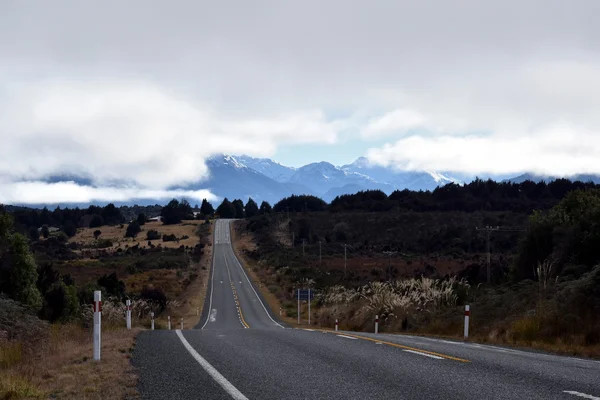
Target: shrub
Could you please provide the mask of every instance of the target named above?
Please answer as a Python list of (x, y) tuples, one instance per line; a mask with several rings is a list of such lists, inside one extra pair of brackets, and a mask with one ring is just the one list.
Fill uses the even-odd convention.
[(140, 292), (140, 297), (145, 300), (151, 301), (158, 305), (160, 311), (164, 311), (166, 307), (167, 302), (167, 298), (163, 290), (159, 288), (150, 287), (146, 287)]
[(141, 232), (141, 228), (138, 222), (136, 221), (132, 221), (128, 226), (126, 230), (125, 237), (129, 237), (134, 238), (138, 235), (137, 234)]
[(24, 347), (22, 350), (26, 352), (38, 352), (40, 346), (43, 346), (48, 336), (48, 324), (36, 317), (30, 309), (18, 302), (0, 296), (0, 331), (7, 332), (8, 339), (22, 342)]
[(156, 230), (150, 230), (148, 231), (147, 232), (147, 240), (151, 241), (152, 240), (157, 240), (161, 238), (161, 233)]
[(98, 238), (101, 234), (102, 232), (99, 230), (95, 230), (93, 233), (95, 239), (99, 239)]
[(177, 235), (171, 234), (168, 235), (166, 234), (162, 236), (162, 238), (163, 242), (176, 241), (178, 240), (176, 236)]
[(101, 249), (104, 248), (109, 248), (113, 246), (113, 242), (109, 239), (101, 239), (97, 241), (96, 246), (96, 247)]
[(120, 297), (124, 295), (125, 291), (125, 286), (124, 282), (118, 279), (116, 273), (113, 272), (109, 275), (104, 275), (97, 280), (98, 285), (104, 287), (108, 295), (112, 295)]
[(78, 313), (79, 303), (76, 290), (74, 286), (67, 286), (62, 281), (53, 285), (44, 295), (44, 301), (40, 315), (44, 319), (54, 322), (59, 320), (64, 322), (73, 317)]

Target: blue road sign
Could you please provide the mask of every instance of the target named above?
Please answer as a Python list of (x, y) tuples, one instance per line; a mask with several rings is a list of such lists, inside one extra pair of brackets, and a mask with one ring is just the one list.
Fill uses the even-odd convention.
[(297, 289), (297, 296), (298, 300), (312, 300), (314, 297), (314, 290), (308, 289)]

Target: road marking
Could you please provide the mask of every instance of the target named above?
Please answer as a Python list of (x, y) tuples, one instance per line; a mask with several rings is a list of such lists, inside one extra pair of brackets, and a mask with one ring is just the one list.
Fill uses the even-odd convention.
[(430, 354), (424, 353), (420, 351), (406, 350), (402, 350), (413, 354), (417, 354), (423, 356), (424, 356), (436, 359), (443, 360), (444, 358), (439, 356)]
[(247, 280), (249, 284), (249, 285), (254, 292), (256, 296), (263, 308), (265, 312), (271, 321), (276, 325), (283, 329), (286, 329), (282, 325), (276, 322), (271, 316), (267, 310), (264, 304), (258, 295), (247, 275), (236, 256), (232, 246), (231, 244), (231, 251), (237, 264), (242, 272), (242, 273)]
[(316, 330), (306, 328), (303, 330), (308, 331), (314, 332)]
[(239, 316), (240, 316), (242, 323), (245, 327), (246, 328), (250, 328), (249, 326), (244, 319), (243, 314), (240, 307), (238, 307)]
[(567, 393), (576, 396), (592, 400), (600, 400), (600, 397), (598, 397), (583, 393), (575, 391), (564, 391), (562, 392)]
[(209, 375), (235, 400), (247, 400), (249, 399), (245, 396), (222, 375), (207, 361), (192, 347), (182, 334), (180, 330), (176, 330), (176, 334), (180, 339), (183, 345)]
[(217, 309), (212, 309), (210, 315), (209, 319), (210, 319), (211, 322), (215, 322), (216, 321)]
[(357, 338), (349, 336), (343, 335), (335, 335), (338, 337), (344, 338), (348, 339), (357, 340)]
[[(443, 358), (461, 362), (467, 363), (471, 362), (468, 360), (451, 356), (445, 354), (424, 350), (391, 342), (371, 338), (352, 334), (348, 333), (343, 334), (358, 339), (360, 339), (377, 343), (378, 342), (390, 346), (399, 348), (405, 350), (411, 350), (417, 352), (438, 356)], [(321, 330), (324, 332), (331, 333), (335, 333), (334, 331), (326, 330)]]
[[(212, 306), (212, 300), (214, 289), (214, 261), (216, 253), (216, 248), (212, 248), (213, 253), (212, 256), (213, 256), (210, 273), (211, 275), (211, 291), (209, 303), (209, 308), (207, 309), (211, 310)], [(210, 318), (210, 314), (209, 316), (208, 314), (205, 322), (201, 329), (204, 329)], [(215, 232), (213, 232), (213, 237), (215, 234)], [(215, 318), (216, 316), (216, 309), (215, 311)], [(214, 237), (214, 240), (216, 240), (216, 237)], [(216, 232), (216, 228), (215, 226), (215, 230)]]

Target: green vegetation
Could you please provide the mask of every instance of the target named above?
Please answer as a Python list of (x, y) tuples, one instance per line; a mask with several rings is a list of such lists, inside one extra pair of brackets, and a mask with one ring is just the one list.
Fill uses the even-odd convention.
[(136, 221), (132, 221), (128, 226), (126, 230), (125, 237), (129, 237), (134, 238), (138, 235), (137, 234), (141, 232), (141, 228), (138, 222)]
[[(472, 312), (472, 333), (477, 340), (528, 345), (575, 354), (600, 356), (600, 252), (600, 191), (585, 184), (565, 182), (515, 185), (477, 181), (461, 187), (455, 185), (429, 193), (396, 192), (389, 196), (377, 191), (338, 197), (331, 205), (324, 207), (315, 201), (311, 208), (308, 196), (284, 199), (274, 207), (275, 214), (260, 214), (239, 224), (252, 235), (256, 246), (243, 252), (258, 277), (277, 298), (289, 317), (295, 314), (294, 290), (299, 287), (311, 287), (318, 293), (313, 304), (316, 324), (331, 326), (337, 317), (347, 329), (370, 329), (374, 315), (381, 315), (381, 331), (402, 331), (460, 336), (462, 329), (462, 311), (465, 304), (470, 304)], [(488, 225), (523, 228), (519, 231), (494, 232), (491, 238), (491, 260), (492, 284), (486, 285), (486, 235), (475, 228)]]
[(162, 218), (165, 225), (181, 223), (180, 222), (185, 219), (193, 219), (193, 215), (191, 207), (188, 201), (184, 199), (180, 203), (177, 199), (172, 199), (166, 206), (162, 208), (161, 213)]
[(226, 198), (224, 198), (222, 202), (217, 208), (216, 212), (220, 218), (235, 218), (236, 214), (236, 210), (232, 203)]

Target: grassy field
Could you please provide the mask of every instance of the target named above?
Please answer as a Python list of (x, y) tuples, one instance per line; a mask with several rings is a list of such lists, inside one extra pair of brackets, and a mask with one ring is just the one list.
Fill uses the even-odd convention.
[(143, 248), (148, 245), (147, 232), (150, 230), (157, 230), (161, 235), (165, 234), (168, 235), (173, 234), (179, 238), (186, 236), (189, 238), (183, 240), (168, 242), (164, 242), (160, 239), (152, 240), (153, 244), (168, 248), (178, 248), (181, 246), (194, 247), (198, 242), (198, 238), (195, 233), (198, 226), (205, 222), (204, 221), (194, 220), (190, 220), (174, 225), (164, 225), (160, 222), (155, 221), (149, 222), (142, 226), (142, 231), (134, 238), (125, 238), (127, 225), (104, 226), (97, 228), (80, 228), (74, 237), (70, 238), (68, 242), (80, 244), (84, 248), (92, 248), (98, 241), (94, 236), (94, 231), (99, 230), (102, 232), (98, 239), (109, 239), (114, 244), (107, 249), (115, 250), (120, 247), (123, 248), (126, 246), (131, 247), (138, 245)]
[[(30, 322), (35, 329), (27, 327), (20, 330), (21, 334), (10, 340), (3, 337), (0, 323), (0, 400), (28, 398), (85, 399), (138, 399), (137, 384), (138, 374), (129, 361), (137, 333), (149, 327), (148, 306), (144, 300), (134, 300), (133, 330), (124, 330), (123, 305), (120, 300), (105, 298), (103, 308), (102, 359), (99, 363), (92, 360), (92, 334), (90, 324), (89, 305), (83, 306), (81, 318), (72, 322), (48, 324), (31, 315)], [(99, 277), (115, 272), (120, 280), (124, 281), (127, 293), (134, 297), (145, 287), (161, 288), (168, 298), (166, 309), (155, 317), (155, 329), (167, 329), (167, 316), (171, 316), (173, 329), (178, 328), (182, 317), (185, 330), (198, 325), (206, 291), (212, 257), (212, 238), (213, 224), (205, 224), (201, 221), (185, 221), (173, 226), (150, 224), (143, 229), (155, 229), (163, 233), (190, 237), (179, 242), (166, 242), (164, 247), (152, 249), (146, 246), (147, 240), (128, 241), (128, 250), (118, 251), (125, 243), (106, 249), (92, 249), (94, 258), (86, 258), (82, 252), (76, 252), (77, 258), (52, 260), (54, 266), (63, 276), (69, 274), (78, 287), (95, 283)], [(82, 229), (70, 242), (82, 247), (94, 242), (93, 229)], [(101, 232), (112, 238), (120, 237), (124, 229), (117, 227), (100, 227)], [(203, 245), (202, 253), (194, 252), (199, 244)], [(49, 254), (41, 254), (46, 260)]]

